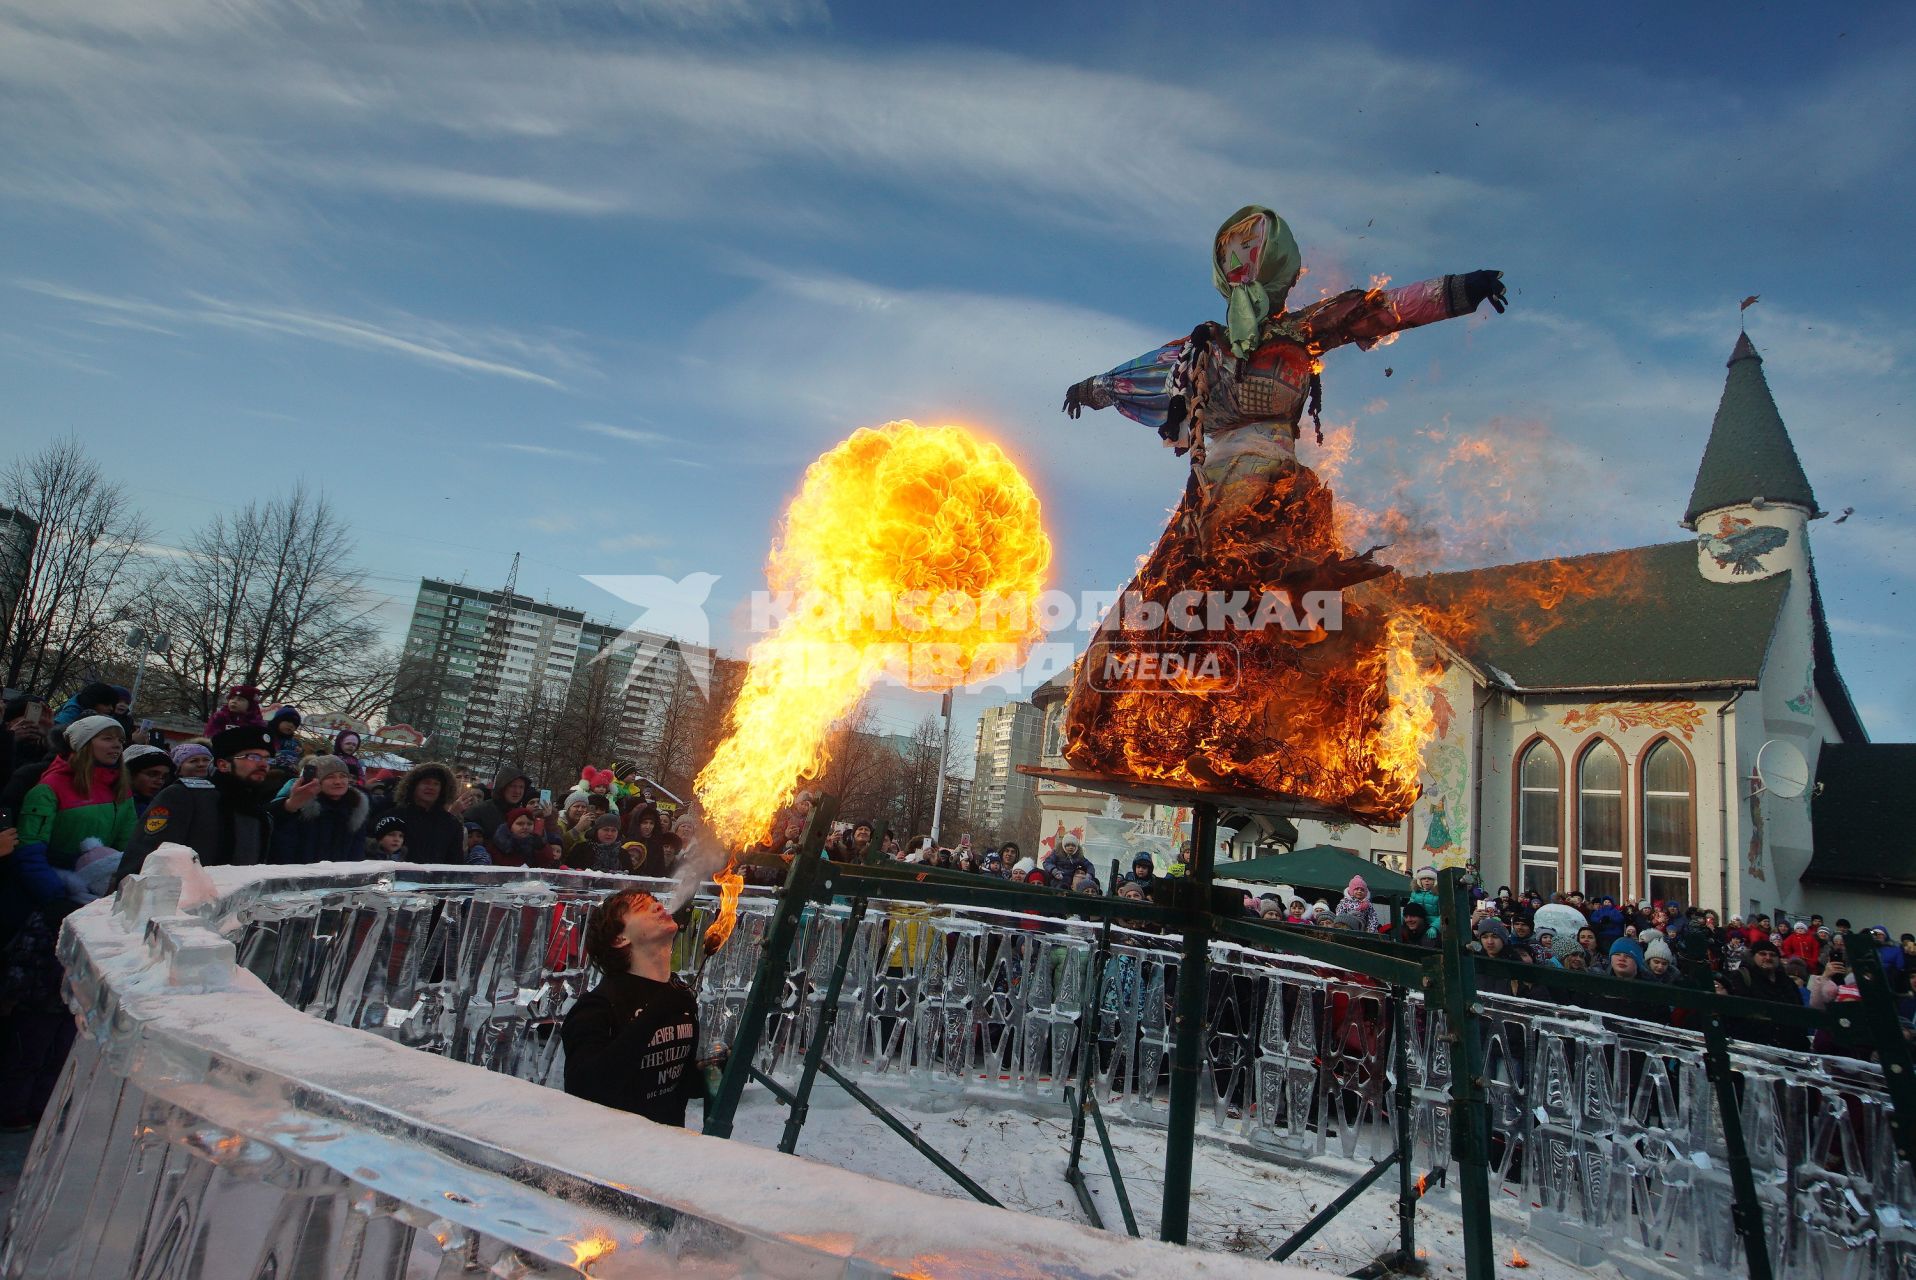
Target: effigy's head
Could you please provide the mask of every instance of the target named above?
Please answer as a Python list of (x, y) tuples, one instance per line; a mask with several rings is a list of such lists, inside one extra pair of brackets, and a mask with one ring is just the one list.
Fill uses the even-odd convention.
[(1227, 320), (1233, 348), (1242, 356), (1256, 344), (1258, 329), (1273, 310), (1281, 309), (1286, 295), (1301, 273), (1301, 255), (1288, 224), (1271, 210), (1261, 206), (1245, 206), (1226, 220), (1215, 235), (1213, 255), (1213, 284), (1227, 300)]

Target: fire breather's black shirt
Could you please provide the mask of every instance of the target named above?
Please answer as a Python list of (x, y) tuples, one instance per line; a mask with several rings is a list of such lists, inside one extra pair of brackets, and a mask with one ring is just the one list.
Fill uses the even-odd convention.
[(599, 985), (581, 997), (565, 1017), (561, 1031), (565, 1054), (564, 1086), (566, 1093), (676, 1127), (684, 1125), (688, 1098), (702, 1094), (701, 1074), (692, 1066), (698, 1041), (696, 1004), (690, 990), (678, 979), (660, 982), (629, 973), (607, 975)]

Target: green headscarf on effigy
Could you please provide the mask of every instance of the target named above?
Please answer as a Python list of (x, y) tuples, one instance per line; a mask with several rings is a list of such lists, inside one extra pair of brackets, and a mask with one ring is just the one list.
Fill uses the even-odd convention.
[(1220, 227), (1214, 239), (1213, 262), (1214, 287), (1227, 299), (1227, 325), (1233, 352), (1242, 359), (1257, 347), (1261, 324), (1283, 301), (1300, 274), (1301, 256), (1291, 230), (1282, 218), (1263, 206), (1246, 206), (1229, 217)]

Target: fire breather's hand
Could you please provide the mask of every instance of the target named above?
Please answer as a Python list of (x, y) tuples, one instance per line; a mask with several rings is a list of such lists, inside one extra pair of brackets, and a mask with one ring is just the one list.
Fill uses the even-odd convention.
[(1089, 407), (1095, 408), (1093, 379), (1086, 379), (1070, 387), (1067, 391), (1062, 410), (1074, 420), (1079, 418), (1084, 408)]
[(1463, 277), (1470, 311), (1474, 312), (1480, 303), (1487, 299), (1498, 313), (1504, 313), (1508, 304), (1502, 271), (1484, 269), (1468, 273)]

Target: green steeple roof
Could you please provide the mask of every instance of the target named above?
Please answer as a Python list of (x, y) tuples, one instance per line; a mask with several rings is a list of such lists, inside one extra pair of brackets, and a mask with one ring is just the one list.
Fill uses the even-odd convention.
[(1699, 516), (1713, 509), (1748, 503), (1753, 497), (1818, 510), (1814, 495), (1765, 380), (1760, 357), (1746, 334), (1741, 334), (1729, 360), (1725, 386), (1683, 522), (1693, 529)]

